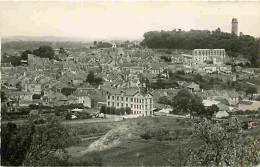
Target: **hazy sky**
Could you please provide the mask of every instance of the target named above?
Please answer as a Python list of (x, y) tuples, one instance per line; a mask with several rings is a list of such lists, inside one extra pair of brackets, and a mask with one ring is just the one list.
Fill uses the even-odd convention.
[(203, 29), (214, 30), (219, 27), (222, 31), (231, 32), (231, 18), (238, 18), (238, 31), (257, 37), (260, 37), (260, 1), (256, 2), (168, 2), (111, 2), (92, 2), (88, 1), (82, 2), (78, 1), (48, 2), (0, 2), (0, 32), (1, 36), (69, 36), (82, 37), (105, 38), (142, 38), (145, 31), (154, 30), (171, 30), (175, 28), (184, 30), (197, 29)]

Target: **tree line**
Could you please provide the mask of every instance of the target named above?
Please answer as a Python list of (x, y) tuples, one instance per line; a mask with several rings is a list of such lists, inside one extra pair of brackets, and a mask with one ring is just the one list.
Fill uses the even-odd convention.
[(116, 115), (120, 115), (131, 114), (131, 108), (127, 107), (116, 108), (114, 107), (102, 106), (100, 109), (100, 113), (107, 114)]
[(253, 68), (258, 66), (259, 39), (254, 38), (254, 37), (249, 35), (237, 36), (234, 34), (223, 32), (219, 28), (215, 31), (203, 30), (198, 30), (182, 31), (180, 28), (178, 31), (175, 29), (171, 31), (151, 31), (144, 33), (144, 39), (141, 44), (149, 48), (164, 49), (213, 49), (222, 48), (226, 50), (229, 56), (234, 57), (241, 55), (246, 58), (250, 61)]

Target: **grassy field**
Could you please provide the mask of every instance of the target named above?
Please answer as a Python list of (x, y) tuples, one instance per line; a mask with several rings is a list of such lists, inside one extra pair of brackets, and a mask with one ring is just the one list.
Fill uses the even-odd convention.
[[(144, 166), (159, 165), (173, 165), (177, 163), (184, 163), (180, 161), (184, 155), (181, 155), (177, 152), (181, 149), (188, 147), (184, 144), (182, 144), (180, 140), (171, 140), (159, 141), (156, 139), (151, 139), (147, 141), (139, 136), (146, 131), (155, 131), (162, 129), (167, 129), (171, 133), (170, 135), (174, 134), (177, 130), (179, 131), (186, 130), (190, 125), (190, 120), (182, 120), (164, 117), (143, 117), (141, 118), (129, 119), (122, 122), (106, 123), (99, 123), (83, 125), (67, 125), (70, 129), (75, 131), (75, 133), (80, 135), (89, 134), (92, 132), (93, 135), (108, 131), (113, 128), (117, 127), (118, 131), (115, 131), (112, 135), (108, 136), (109, 140), (106, 140), (106, 143), (112, 142), (115, 140), (119, 139), (119, 142), (109, 149), (104, 149), (100, 151), (92, 151), (85, 153), (81, 153), (89, 148), (89, 145), (95, 140), (82, 141), (80, 145), (73, 147), (69, 148), (68, 151), (72, 157), (70, 160), (73, 165), (90, 165), (89, 163), (99, 166), (99, 161), (105, 166), (139, 166), (146, 165)], [(123, 124), (123, 128), (121, 128)], [(175, 159), (175, 161), (171, 161)], [(181, 132), (180, 137), (181, 139)]]
[[(121, 122), (113, 122), (101, 123), (99, 122), (91, 124), (85, 124), (65, 125), (81, 137), (92, 136), (107, 133), (101, 137), (101, 136), (96, 139), (84, 140), (77, 146), (72, 147), (68, 149), (69, 154), (72, 156), (69, 161), (72, 166), (87, 166), (91, 165), (98, 166), (184, 166), (188, 156), (187, 153), (187, 149), (196, 147), (195, 145), (187, 142), (188, 134), (187, 132), (191, 125), (196, 120), (186, 119), (180, 119), (164, 117), (142, 117), (140, 118), (128, 119)], [(159, 133), (162, 129), (166, 130), (170, 133), (166, 137), (161, 140), (155, 137), (146, 140), (140, 136), (145, 132)], [(260, 128), (253, 128), (255, 129), (245, 130), (245, 136), (253, 136)], [(89, 150), (93, 144), (105, 145), (103, 149), (99, 147)], [(178, 137), (176, 135), (178, 131)]]

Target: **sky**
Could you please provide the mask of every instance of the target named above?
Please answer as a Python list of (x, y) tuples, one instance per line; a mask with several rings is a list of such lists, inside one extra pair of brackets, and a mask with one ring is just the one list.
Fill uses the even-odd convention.
[(225, 32), (231, 32), (231, 22), (232, 18), (238, 18), (238, 31), (248, 35), (260, 37), (260, 1), (254, 2), (207, 2), (203, 1), (193, 2), (166, 1), (162, 2), (156, 1), (101, 1), (75, 1), (44, 1), (38, 2), (28, 1), (8, 2), (0, 1), (0, 34), (2, 37), (11, 36), (54, 36), (73, 37), (104, 38), (108, 39), (119, 38), (142, 39), (144, 32), (156, 30), (166, 30), (181, 29), (187, 31), (191, 29), (208, 30), (212, 31), (218, 28)]

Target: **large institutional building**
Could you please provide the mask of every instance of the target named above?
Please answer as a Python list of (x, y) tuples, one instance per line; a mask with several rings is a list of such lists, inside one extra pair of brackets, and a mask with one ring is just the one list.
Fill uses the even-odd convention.
[(133, 90), (126, 90), (112, 89), (107, 91), (107, 97), (106, 95), (107, 101), (107, 106), (112, 107), (112, 106), (116, 108), (126, 107), (130, 107), (132, 111), (132, 114), (142, 116), (149, 116), (153, 115), (153, 96), (149, 93), (140, 93), (139, 91)]
[(194, 49), (193, 52), (193, 62), (196, 63), (202, 63), (206, 61), (213, 61), (213, 65), (214, 64), (222, 63), (224, 60), (226, 56), (226, 54), (225, 49)]

